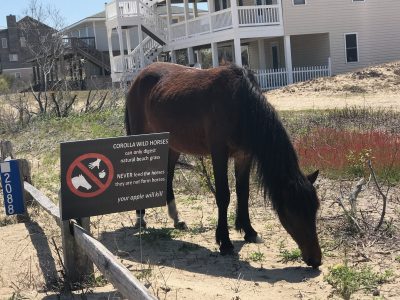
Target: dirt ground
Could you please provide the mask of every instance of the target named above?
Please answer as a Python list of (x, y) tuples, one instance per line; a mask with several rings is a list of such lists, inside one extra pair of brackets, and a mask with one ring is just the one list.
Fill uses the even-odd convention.
[[(344, 215), (334, 202), (338, 196), (340, 183), (324, 179), (318, 180), (318, 192), (321, 199), (321, 207), (318, 218), (320, 241), (324, 251), (323, 264), (318, 271), (307, 267), (301, 262), (283, 262), (281, 253), (283, 249), (290, 250), (297, 247), (282, 227), (268, 203), (264, 203), (258, 194), (251, 194), (251, 223), (264, 239), (262, 244), (244, 244), (242, 233), (229, 229), (238, 256), (220, 256), (214, 238), (217, 215), (215, 200), (209, 193), (190, 194), (181, 186), (187, 186), (189, 173), (177, 170), (178, 189), (176, 195), (178, 207), (182, 217), (188, 224), (190, 230), (183, 232), (174, 230), (164, 208), (150, 209), (147, 216), (149, 230), (144, 232), (132, 228), (134, 212), (107, 215), (91, 218), (92, 234), (97, 238), (160, 299), (315, 299), (340, 298), (332, 293), (332, 288), (324, 279), (330, 268), (347, 260), (356, 266), (367, 263), (377, 271), (393, 270), (393, 279), (379, 287), (380, 299), (400, 299), (400, 245), (398, 236), (388, 240), (371, 239), (370, 243), (353, 243), (351, 253), (346, 253), (343, 241), (335, 238), (340, 227), (324, 225), (335, 224)], [(55, 223), (45, 213), (32, 208), (35, 223), (23, 224), (10, 224), (0, 227), (0, 299), (59, 299), (58, 292), (62, 283), (62, 269), (57, 251), (60, 246), (60, 234)], [(396, 88), (380, 91), (372, 88), (374, 82), (368, 81), (362, 89), (347, 87), (348, 91), (339, 90), (340, 83), (324, 83), (324, 90), (315, 91), (316, 86), (321, 87), (321, 81), (296, 85), (277, 91), (267, 93), (268, 100), (279, 110), (294, 110), (339, 108), (353, 105), (400, 110), (400, 94), (393, 78), (386, 74), (398, 69), (397, 63), (388, 72), (386, 68), (379, 69), (378, 75), (368, 72), (348, 75), (349, 84), (355, 79), (351, 76), (359, 76), (362, 82), (369, 73), (373, 81), (382, 78)], [(81, 299), (83, 294), (87, 299), (122, 299), (110, 284), (102, 284), (98, 278), (99, 287), (83, 289), (74, 295), (65, 295), (60, 299)], [(399, 203), (389, 202), (388, 214), (394, 221), (395, 228), (399, 229)], [(358, 291), (353, 299), (373, 299), (372, 292)], [(232, 224), (236, 196), (232, 192), (229, 219)], [(392, 190), (393, 199), (400, 193), (398, 187)], [(368, 203), (370, 196), (361, 196), (363, 200)], [(328, 80), (339, 80), (335, 77)]]
[[(346, 259), (355, 264), (362, 264), (367, 260), (376, 271), (393, 270), (395, 275), (394, 280), (379, 287), (380, 294), (387, 299), (399, 299), (400, 283), (399, 263), (395, 258), (400, 255), (399, 241), (394, 239), (388, 243), (377, 241), (346, 254), (343, 247), (334, 237), (323, 224), (343, 216), (340, 209), (333, 204), (338, 188), (338, 183), (326, 180), (318, 180), (318, 189), (322, 202), (318, 217), (320, 240), (324, 254), (323, 264), (319, 270), (313, 270), (301, 262), (283, 263), (281, 253), (282, 249), (293, 250), (296, 245), (279, 223), (269, 204), (264, 205), (259, 195), (252, 194), (251, 217), (252, 223), (265, 241), (260, 244), (248, 244), (244, 243), (242, 234), (230, 229), (231, 237), (238, 255), (221, 257), (214, 239), (217, 210), (213, 197), (201, 195), (189, 198), (186, 193), (178, 193), (177, 198), (182, 218), (187, 221), (189, 228), (188, 232), (174, 230), (164, 207), (148, 210), (149, 231), (141, 232), (132, 228), (133, 212), (108, 215), (91, 218), (92, 234), (117, 256), (125, 266), (135, 274), (149, 289), (152, 293), (162, 299), (315, 299), (340, 298), (332, 295), (332, 287), (324, 280), (329, 268), (343, 262)], [(35, 217), (40, 224), (14, 224), (0, 228), (0, 244), (1, 278), (0, 299), (57, 299), (57, 294), (54, 290), (56, 273), (62, 271), (52, 238), (59, 244), (59, 233), (54, 222), (47, 217), (43, 212)], [(110, 284), (98, 288), (86, 289), (82, 292), (92, 299), (121, 299)], [(359, 292), (354, 299), (372, 299), (371, 293)], [(234, 199), (230, 209), (229, 223), (233, 223)], [(397, 210), (392, 202), (389, 209), (391, 215)], [(14, 295), (27, 298), (9, 298)], [(62, 299), (72, 299), (71, 294)]]

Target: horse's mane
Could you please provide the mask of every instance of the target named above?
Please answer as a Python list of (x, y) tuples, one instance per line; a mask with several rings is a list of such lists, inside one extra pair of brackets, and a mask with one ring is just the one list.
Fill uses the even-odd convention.
[[(239, 102), (241, 106), (241, 139), (244, 147), (252, 153), (253, 163), (256, 167), (256, 171), (260, 186), (264, 193), (264, 199), (268, 195), (272, 202), (274, 208), (278, 210), (287, 205), (292, 206), (304, 205), (301, 200), (294, 203), (282, 203), (282, 191), (288, 195), (284, 199), (297, 199), (300, 197), (309, 197), (311, 192), (312, 186), (307, 180), (300, 170), (297, 156), (288, 134), (285, 129), (277, 113), (270, 103), (267, 102), (259, 86), (253, 73), (246, 69), (232, 65), (228, 67), (237, 74), (240, 72), (241, 76), (237, 77), (239, 81), (234, 92), (236, 97), (240, 97)], [(305, 201), (309, 203), (313, 201), (309, 200)]]

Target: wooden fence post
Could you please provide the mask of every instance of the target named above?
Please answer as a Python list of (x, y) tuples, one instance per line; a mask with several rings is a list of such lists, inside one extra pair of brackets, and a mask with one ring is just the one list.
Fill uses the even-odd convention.
[[(32, 184), (31, 175), (31, 170), (29, 162), (25, 159), (18, 159), (19, 170), (21, 178), (22, 188), (24, 188), (23, 182), (26, 181)], [(15, 158), (11, 141), (0, 141), (0, 161), (4, 161), (9, 159), (13, 159)], [(27, 204), (31, 204), (33, 199), (31, 195), (27, 192), (23, 190), (24, 205), (25, 213), (21, 215), (16, 216), (19, 223), (27, 222), (29, 220), (29, 216), (27, 208)]]
[(2, 161), (6, 160), (6, 158), (14, 159), (12, 143), (9, 141), (0, 141), (0, 147), (1, 159)]
[[(78, 287), (80, 283), (86, 282), (94, 272), (93, 264), (89, 258), (79, 247), (76, 243), (74, 238), (72, 222), (75, 222), (72, 220), (67, 220), (65, 221), (61, 220), (60, 223), (61, 227), (62, 239), (62, 243), (64, 263), (65, 270), (67, 278), (71, 284), (71, 288)], [(77, 223), (89, 233), (90, 233), (90, 218), (82, 218), (77, 220)], [(61, 210), (61, 191), (59, 197), (60, 216), (62, 215)]]
[(30, 221), (27, 204), (29, 199), (29, 204), (32, 204), (32, 197), (24, 188), (24, 184), (25, 178), (30, 178), (31, 177), (29, 164), (27, 160), (23, 159), (18, 159), (18, 164), (22, 189), (23, 199), (24, 210), (25, 210), (24, 214), (20, 214), (16, 216), (17, 218), (18, 223), (24, 223)]

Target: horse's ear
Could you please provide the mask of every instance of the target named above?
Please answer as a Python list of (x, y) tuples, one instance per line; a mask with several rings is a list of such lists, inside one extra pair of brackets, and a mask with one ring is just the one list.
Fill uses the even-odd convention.
[(313, 184), (314, 184), (318, 176), (319, 172), (319, 170), (316, 170), (314, 173), (307, 175), (308, 180)]

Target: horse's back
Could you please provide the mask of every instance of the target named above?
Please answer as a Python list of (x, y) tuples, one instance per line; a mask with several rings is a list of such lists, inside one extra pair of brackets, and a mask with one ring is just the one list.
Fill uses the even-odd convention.
[(127, 107), (135, 115), (134, 119), (141, 124), (139, 132), (133, 133), (170, 132), (170, 144), (176, 151), (197, 154), (205, 154), (210, 152), (210, 144), (216, 139), (223, 140), (232, 135), (238, 121), (239, 113), (232, 95), (233, 85), (237, 75), (228, 68), (219, 68), (207, 70), (200, 70), (173, 64), (161, 63), (154, 63), (141, 72), (133, 84), (128, 97)]

